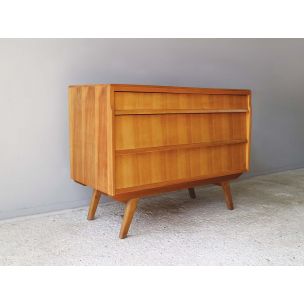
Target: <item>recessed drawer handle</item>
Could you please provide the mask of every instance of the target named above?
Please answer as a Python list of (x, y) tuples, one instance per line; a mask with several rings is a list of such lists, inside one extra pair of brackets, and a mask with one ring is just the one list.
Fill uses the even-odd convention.
[(134, 110), (117, 110), (115, 111), (115, 115), (141, 115), (162, 114), (210, 114), (215, 113), (213, 114), (220, 113), (245, 113), (249, 111), (246, 109), (207, 109), (209, 110), (201, 109), (140, 109), (142, 110), (136, 109), (132, 109)]

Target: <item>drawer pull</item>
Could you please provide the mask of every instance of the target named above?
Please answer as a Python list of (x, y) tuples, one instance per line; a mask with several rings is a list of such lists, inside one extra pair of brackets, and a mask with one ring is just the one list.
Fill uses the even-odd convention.
[(174, 145), (160, 146), (154, 147), (150, 147), (131, 149), (116, 150), (116, 155), (134, 154), (143, 153), (148, 153), (162, 151), (176, 150), (185, 149), (189, 149), (214, 147), (219, 146), (228, 145), (243, 144), (247, 143), (247, 140), (228, 140), (224, 141), (209, 142), (199, 143), (184, 144)]
[(131, 110), (117, 110), (115, 111), (115, 115), (140, 115), (161, 114), (210, 114), (215, 113), (213, 114), (220, 113), (245, 113), (249, 111), (246, 109), (206, 109), (208, 110), (200, 109), (141, 109), (143, 110), (137, 109), (138, 110), (133, 109)]

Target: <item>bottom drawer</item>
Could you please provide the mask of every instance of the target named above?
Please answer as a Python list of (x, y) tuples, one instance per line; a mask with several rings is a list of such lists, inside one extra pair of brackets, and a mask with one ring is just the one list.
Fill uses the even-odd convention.
[(116, 190), (120, 189), (145, 185), (156, 183), (167, 182), (179, 180), (189, 180), (206, 176), (216, 176), (227, 175), (231, 173), (241, 172), (246, 170), (246, 144), (237, 144), (233, 145), (174, 150), (168, 151), (147, 152), (132, 154), (120, 155), (116, 155), (115, 174)]

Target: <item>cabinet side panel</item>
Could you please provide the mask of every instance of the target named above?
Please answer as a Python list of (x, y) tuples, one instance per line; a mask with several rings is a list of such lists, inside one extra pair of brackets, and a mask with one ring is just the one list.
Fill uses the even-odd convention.
[(248, 105), (248, 112), (246, 115), (246, 124), (247, 138), (246, 157), (246, 171), (249, 171), (250, 169), (250, 160), (251, 142), (252, 123), (252, 115), (251, 98), (251, 94), (249, 94), (247, 99)]
[(110, 195), (114, 195), (113, 184), (113, 134), (112, 136), (113, 115), (111, 103), (111, 90), (110, 86), (104, 85), (106, 86), (96, 86), (95, 90), (96, 102), (96, 111), (98, 114), (98, 126), (96, 126), (99, 131), (95, 134), (96, 138), (98, 152), (97, 169), (97, 184), (96, 188), (101, 191)]
[(110, 86), (104, 85), (99, 85), (95, 86), (74, 86), (69, 88), (70, 150), (71, 174), (72, 179), (78, 182), (108, 194), (113, 195), (113, 162), (112, 123), (113, 118), (112, 109), (110, 102)]
[(72, 87), (71, 86), (68, 90), (68, 99), (69, 119), (69, 145), (70, 165), (70, 174), (71, 178), (75, 180), (75, 168), (74, 170), (75, 164), (75, 160), (74, 155), (75, 151), (74, 142), (75, 134), (76, 130), (74, 129), (75, 123), (75, 111), (74, 100), (76, 100), (78, 93), (78, 88)]
[(96, 119), (97, 119), (95, 107), (95, 94), (94, 87), (90, 86), (85, 86), (81, 87), (75, 87), (69, 88), (69, 98), (70, 132), (70, 147), (71, 169), (71, 177), (76, 181), (89, 186), (94, 187), (96, 186), (96, 171), (97, 169), (95, 165), (97, 160), (97, 147), (95, 137), (97, 131), (96, 126)]

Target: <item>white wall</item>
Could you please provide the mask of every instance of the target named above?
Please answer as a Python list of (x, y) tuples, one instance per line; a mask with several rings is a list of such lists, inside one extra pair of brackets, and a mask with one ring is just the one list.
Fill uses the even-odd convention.
[(3, 218), (86, 205), (90, 195), (90, 190), (71, 181), (69, 175), (67, 88), (69, 84), (91, 83), (125, 83), (253, 89), (252, 174), (260, 174), (292, 168), (304, 167), (304, 60), (304, 40), (281, 39), (241, 40), (219, 39), (153, 39), (149, 40), (131, 39), (37, 39), (0, 39), (0, 141), (1, 145), (0, 160), (0, 218)]

